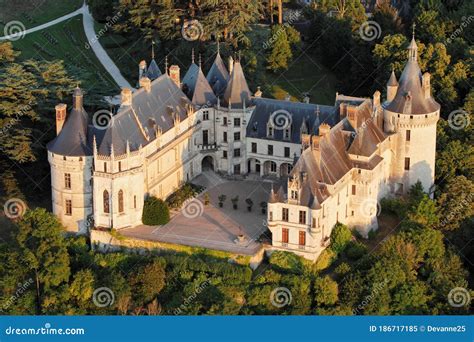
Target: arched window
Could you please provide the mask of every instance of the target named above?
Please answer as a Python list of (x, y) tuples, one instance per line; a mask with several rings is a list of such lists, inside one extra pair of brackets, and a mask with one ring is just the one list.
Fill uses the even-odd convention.
[(124, 209), (123, 192), (121, 189), (118, 193), (118, 201), (119, 209), (119, 213), (123, 213)]
[(103, 209), (104, 213), (110, 213), (109, 198), (109, 194), (107, 190), (104, 190), (103, 195)]

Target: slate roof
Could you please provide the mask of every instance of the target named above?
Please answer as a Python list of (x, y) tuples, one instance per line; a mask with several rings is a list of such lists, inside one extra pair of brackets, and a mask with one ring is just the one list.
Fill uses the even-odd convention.
[(146, 72), (146, 76), (152, 81), (156, 79), (160, 76), (162, 75), (161, 71), (158, 66), (155, 60), (156, 59), (152, 59), (148, 67)]
[[(420, 68), (417, 62), (416, 58), (409, 58), (401, 75), (399, 80), (399, 84), (395, 98), (386, 106), (386, 109), (392, 112), (406, 114), (426, 114), (434, 112), (440, 109), (440, 105), (431, 96), (426, 100), (422, 90), (422, 77)], [(416, 41), (413, 38), (408, 49), (411, 50), (417, 51)]]
[(227, 107), (230, 104), (232, 108), (243, 108), (245, 103), (247, 107), (251, 105), (251, 94), (240, 63), (239, 61), (235, 61), (234, 63), (232, 72), (225, 91), (223, 97), (223, 106)]
[[(65, 156), (87, 156), (92, 155), (91, 142), (88, 138), (87, 130), (88, 124), (88, 115), (81, 104), (78, 108), (74, 107), (66, 117), (66, 120), (59, 135), (47, 144), (47, 149), (53, 153)], [(83, 94), (80, 88), (76, 88), (73, 93), (74, 97), (78, 96), (82, 97)]]
[(144, 146), (156, 138), (155, 128), (161, 128), (162, 134), (174, 127), (174, 115), (178, 115), (182, 121), (187, 117), (187, 113), (186, 106), (193, 105), (187, 97), (176, 85), (166, 73), (151, 83), (151, 89), (149, 93), (143, 88), (138, 89), (132, 94), (132, 106), (121, 106), (118, 112), (113, 118), (109, 127), (105, 130), (93, 129), (93, 133), (96, 137), (99, 154), (106, 155), (110, 155), (112, 144), (115, 154), (122, 154), (126, 152), (127, 140), (131, 151), (138, 149), (140, 145)]
[(394, 70), (392, 70), (391, 75), (387, 83), (387, 86), (398, 86), (399, 83), (398, 82), (396, 78), (396, 76), (394, 72)]
[(227, 83), (229, 79), (229, 74), (219, 53), (216, 56), (215, 60), (210, 69), (208, 73), (206, 78), (212, 88), (214, 92), (217, 96), (222, 96), (227, 86)]
[(194, 63), (192, 63), (185, 75), (182, 82), (182, 89), (183, 91), (193, 103), (200, 106), (205, 105), (211, 106), (217, 103), (217, 99), (212, 89), (204, 75), (201, 68)]
[[(297, 102), (278, 100), (263, 98), (254, 98), (253, 101), (255, 108), (248, 123), (247, 128), (246, 136), (255, 138), (276, 140), (280, 141), (284, 141), (284, 131), (280, 129), (275, 128), (273, 138), (267, 138), (267, 125), (272, 114), (278, 110), (284, 110), (290, 113), (292, 119), (290, 139), (288, 141), (292, 143), (301, 144), (301, 126), (305, 123), (309, 133), (315, 133), (321, 123), (327, 123), (333, 126), (339, 121), (339, 117), (338, 112), (335, 107)], [(319, 120), (316, 112), (318, 107), (319, 109)]]

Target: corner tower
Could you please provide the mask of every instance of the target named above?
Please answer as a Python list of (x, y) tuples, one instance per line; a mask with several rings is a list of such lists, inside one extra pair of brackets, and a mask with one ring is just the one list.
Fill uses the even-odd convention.
[(422, 75), (417, 60), (418, 50), (414, 35), (408, 47), (408, 60), (398, 82), (393, 73), (387, 85), (387, 99), (384, 105), (384, 129), (386, 133), (392, 135), (392, 145), (394, 156), (391, 171), (392, 192), (399, 194), (405, 194), (412, 185), (420, 180), (425, 191), (429, 192), (434, 183), (436, 138), (436, 127), (440, 112), (440, 106), (431, 95), (430, 77), (428, 73)]

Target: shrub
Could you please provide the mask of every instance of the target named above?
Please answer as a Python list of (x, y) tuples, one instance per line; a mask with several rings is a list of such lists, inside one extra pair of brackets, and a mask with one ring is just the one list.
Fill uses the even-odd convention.
[(315, 263), (314, 267), (316, 271), (320, 271), (325, 269), (329, 267), (336, 258), (336, 256), (334, 252), (330, 249), (326, 249), (322, 251)]
[(344, 262), (343, 262), (335, 268), (334, 272), (340, 277), (342, 277), (346, 275), (351, 271), (351, 267), (348, 263)]
[(331, 248), (335, 253), (339, 254), (344, 251), (344, 250), (349, 242), (350, 242), (352, 238), (352, 234), (348, 227), (347, 226), (340, 223), (337, 223), (334, 227), (331, 233)]
[(314, 282), (314, 286), (315, 300), (318, 305), (334, 305), (338, 300), (338, 284), (328, 276), (321, 278), (316, 278)]
[(404, 217), (406, 213), (407, 209), (407, 205), (403, 199), (397, 198), (384, 198), (380, 200), (380, 201), (382, 212), (387, 213), (394, 214), (400, 217)]
[(352, 241), (348, 243), (348, 244), (345, 251), (346, 256), (350, 259), (355, 260), (359, 259), (367, 253), (367, 247), (362, 243), (356, 241)]
[(294, 273), (302, 273), (304, 266), (301, 258), (295, 254), (290, 252), (280, 251), (274, 251), (271, 255), (269, 259), (269, 263), (276, 268), (283, 271)]
[(368, 238), (369, 240), (373, 240), (376, 236), (377, 235), (377, 231), (375, 229), (371, 229), (368, 234)]
[(190, 198), (194, 197), (204, 189), (203, 187), (189, 183), (187, 183), (172, 194), (166, 199), (166, 202), (170, 208), (180, 208), (184, 202)]
[(143, 211), (142, 220), (143, 224), (148, 225), (162, 225), (168, 223), (170, 219), (168, 205), (162, 200), (155, 197), (150, 197), (145, 200)]

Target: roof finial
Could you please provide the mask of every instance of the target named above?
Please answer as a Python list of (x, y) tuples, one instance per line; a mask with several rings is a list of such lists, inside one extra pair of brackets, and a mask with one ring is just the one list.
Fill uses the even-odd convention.
[(412, 28), (412, 38), (415, 39), (415, 31), (416, 23), (413, 23)]
[(165, 58), (165, 74), (168, 74), (168, 55), (166, 55)]
[(194, 54), (194, 48), (192, 48), (192, 63), (193, 65), (195, 61)]
[(155, 43), (152, 39), (152, 60), (155, 59), (154, 47)]
[(318, 106), (317, 104), (316, 110), (316, 114), (319, 119), (320, 111), (319, 104)]
[(202, 62), (201, 58), (201, 54), (199, 54), (199, 68), (201, 68)]
[(217, 37), (217, 53), (219, 56), (220, 52), (220, 46), (219, 37)]

